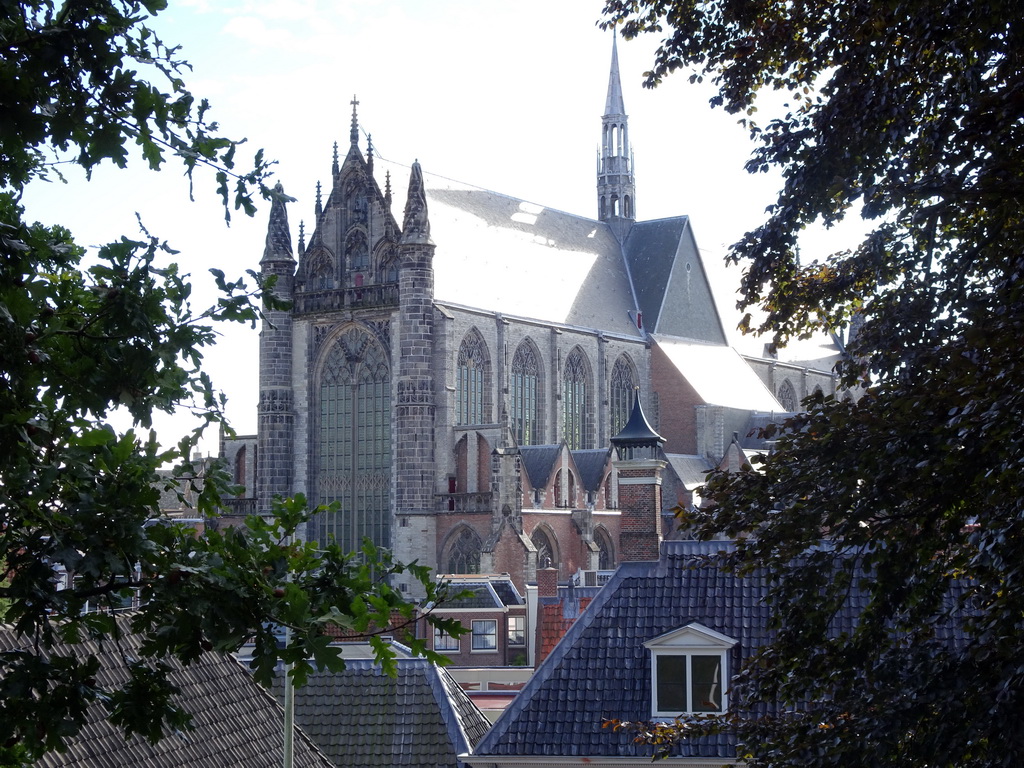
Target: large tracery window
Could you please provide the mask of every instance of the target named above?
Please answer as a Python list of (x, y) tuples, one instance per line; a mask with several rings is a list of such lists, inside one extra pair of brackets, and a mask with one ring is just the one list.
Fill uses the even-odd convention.
[(463, 526), (450, 544), (446, 561), (448, 574), (468, 574), (480, 572), (480, 565), (482, 545), (480, 537), (470, 528)]
[(589, 367), (580, 348), (574, 348), (566, 360), (563, 379), (563, 393), (564, 438), (570, 450), (587, 449), (592, 447), (592, 437), (589, 425), (591, 410), (589, 406)]
[(510, 415), (512, 429), (518, 445), (540, 444), (539, 413), (538, 405), (540, 376), (540, 368), (536, 351), (530, 342), (524, 342), (517, 348), (512, 362), (510, 380)]
[(365, 331), (352, 327), (340, 336), (331, 347), (321, 373), (319, 385), (319, 438), (317, 444), (317, 487), (319, 503), (339, 502), (340, 510), (324, 515), (321, 532), (332, 537), (348, 552), (359, 548), (364, 537), (370, 538), (377, 546), (390, 547), (391, 406), (390, 399), (390, 370), (385, 349)]
[(610, 380), (609, 400), (611, 423), (611, 437), (619, 434), (626, 424), (632, 411), (636, 389), (636, 377), (633, 366), (628, 357), (624, 354), (619, 356), (613, 367)]
[(460, 346), (457, 364), (456, 403), (456, 423), (460, 425), (473, 424), (484, 424), (487, 420), (485, 410), (485, 398), (487, 391), (487, 355), (485, 343), (477, 330), (468, 333)]
[(798, 409), (797, 395), (793, 386), (789, 379), (785, 379), (778, 388), (777, 397), (778, 401), (787, 412), (796, 412)]

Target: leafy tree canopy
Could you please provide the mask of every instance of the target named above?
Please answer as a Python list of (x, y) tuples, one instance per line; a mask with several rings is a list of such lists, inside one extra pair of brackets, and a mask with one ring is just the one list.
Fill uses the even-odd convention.
[[(1024, 613), (1024, 499), (1021, 485), (1024, 360), (1019, 350), (1024, 326), (1024, 25), (1018, 4), (999, 0), (910, 0), (900, 3), (757, 0), (605, 0), (605, 21), (629, 37), (652, 33), (664, 36), (646, 85), (681, 69), (718, 85), (712, 103), (740, 116), (755, 144), (747, 170), (780, 169), (785, 182), (764, 223), (733, 246), (729, 258), (745, 265), (740, 306), (766, 312), (755, 330), (772, 334), (774, 341), (851, 324), (846, 357), (838, 369), (844, 385), (864, 387), (856, 402), (819, 397), (805, 402), (807, 413), (791, 420), (757, 473), (711, 476), (708, 492), (712, 504), (694, 520), (703, 536), (745, 534), (728, 566), (744, 571), (764, 567), (773, 585), (775, 639), (740, 676), (735, 693), (749, 711), (773, 714), (730, 722), (756, 765), (992, 766), (1018, 764), (1024, 743), (1024, 645), (1019, 640)], [(858, 246), (813, 263), (800, 263), (796, 248), (801, 230), (815, 222), (831, 224), (849, 215), (862, 215), (872, 229)], [(855, 633), (838, 637), (831, 626), (853, 587), (865, 592), (868, 602)], [(763, 124), (755, 121), (758, 95), (779, 90), (786, 108)], [(657, 734), (672, 741), (695, 731), (686, 726)], [(963, 628), (963, 640), (951, 641), (950, 623)]]
[[(212, 272), (222, 294), (214, 307), (199, 312), (190, 305), (191, 286), (174, 265), (165, 265), (171, 248), (153, 236), (123, 237), (88, 255), (61, 226), (27, 222), (18, 200), (28, 183), (59, 179), (61, 165), (76, 164), (88, 173), (99, 164), (141, 161), (158, 170), (169, 160), (181, 162), (190, 178), (197, 168), (210, 167), (225, 210), (254, 211), (254, 195), (276, 195), (264, 185), (269, 171), (260, 151), (246, 171), (235, 168), (240, 142), (223, 137), (207, 119), (208, 105), (194, 98), (180, 77), (188, 66), (145, 25), (164, 5), (162, 0), (29, 0), (0, 2), (0, 571), (0, 617), (21, 632), (21, 648), (0, 653), (0, 764), (15, 763), (61, 747), (81, 726), (86, 706), (102, 705), (125, 731), (153, 739), (188, 720), (164, 674), (171, 655), (187, 662), (208, 651), (227, 652), (254, 641), (257, 677), (267, 680), (279, 658), (293, 664), (300, 681), (311, 662), (335, 668), (341, 663), (324, 630), (330, 624), (373, 638), (394, 620), (411, 621), (414, 609), (390, 585), (391, 576), (409, 569), (435, 601), (441, 597), (423, 568), (398, 564), (372, 548), (352, 556), (334, 546), (297, 542), (295, 532), (308, 513), (303, 499), (281, 501), (274, 520), (250, 519), (244, 528), (211, 531), (200, 538), (189, 528), (158, 520), (161, 491), (198, 496), (195, 515), (212, 519), (230, 483), (226, 472), (213, 466), (194, 489), (189, 461), (200, 431), (164, 448), (149, 429), (154, 412), (190, 407), (207, 422), (220, 425), (222, 401), (199, 366), (220, 321), (257, 322), (265, 287)], [(143, 602), (131, 626), (144, 637), (146, 656), (133, 665), (133, 676), (120, 690), (105, 690), (96, 682), (94, 658), (49, 655), (55, 643), (100, 638), (117, 643), (118, 626), (109, 613), (135, 595)], [(128, 414), (131, 427), (119, 430), (109, 423), (115, 411)], [(279, 647), (274, 625), (293, 629), (288, 647)], [(372, 640), (385, 663), (389, 654), (382, 641)], [(157, 471), (177, 464), (174, 478)]]

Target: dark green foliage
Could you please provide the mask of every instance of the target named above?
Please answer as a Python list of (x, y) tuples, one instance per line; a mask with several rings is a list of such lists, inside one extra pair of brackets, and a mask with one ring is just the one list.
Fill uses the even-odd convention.
[[(199, 482), (189, 461), (203, 427), (168, 449), (149, 430), (154, 412), (188, 408), (206, 425), (221, 426), (223, 401), (199, 366), (215, 338), (215, 322), (258, 322), (261, 303), (276, 304), (252, 272), (250, 285), (212, 270), (221, 298), (205, 312), (190, 306), (191, 285), (166, 258), (175, 252), (156, 238), (120, 238), (88, 256), (64, 228), (26, 222), (18, 200), (27, 183), (56, 175), (56, 163), (73, 162), (88, 171), (106, 160), (123, 167), (137, 152), (155, 170), (170, 156), (182, 162), (190, 179), (196, 166), (211, 165), (224, 206), (253, 212), (253, 193), (266, 195), (267, 166), (259, 152), (250, 171), (234, 170), (238, 142), (222, 137), (179, 77), (186, 65), (145, 26), (146, 15), (163, 9), (160, 0), (79, 0), (64, 2), (0, 2), (0, 618), (20, 631), (19, 647), (0, 652), (0, 764), (18, 764), (61, 746), (79, 730), (89, 704), (99, 701), (124, 731), (155, 740), (189, 720), (166, 677), (171, 657), (186, 663), (207, 652), (227, 653), (254, 641), (257, 676), (267, 683), (279, 658), (291, 664), (300, 682), (312, 665), (336, 668), (341, 662), (325, 631), (330, 624), (370, 637), (386, 666), (391, 658), (378, 633), (412, 618), (414, 609), (390, 586), (390, 576), (406, 570), (423, 583), (430, 600), (443, 598), (422, 567), (398, 564), (370, 547), (357, 555), (294, 540), (296, 530), (310, 512), (302, 499), (280, 501), (274, 518), (198, 536), (189, 528), (158, 521), (161, 490), (197, 498), (194, 515), (214, 523), (221, 495), (237, 493), (222, 467), (206, 467)], [(136, 594), (145, 604), (131, 621), (144, 653), (130, 664), (130, 677), (116, 688), (97, 683), (97, 660), (86, 653), (68, 657), (50, 653), (60, 643), (115, 638), (124, 628), (110, 613)], [(291, 641), (279, 648), (273, 626), (291, 628)], [(177, 466), (173, 478), (157, 470)]]
[[(794, 419), (758, 473), (712, 476), (707, 497), (715, 504), (691, 521), (703, 536), (746, 534), (728, 568), (765, 567), (772, 576), (775, 638), (740, 675), (735, 699), (764, 715), (731, 722), (757, 765), (993, 766), (1018, 764), (1024, 747), (1024, 643), (1024, 502), (1021, 483), (1024, 362), (1020, 349), (1024, 318), (1024, 24), (1017, 3), (919, 0), (904, 3), (752, 0), (608, 2), (604, 9), (627, 37), (654, 31), (665, 36), (647, 83), (652, 86), (680, 66), (720, 87), (714, 103), (743, 116), (757, 145), (747, 169), (781, 168), (785, 183), (764, 224), (734, 245), (730, 257), (746, 266), (741, 306), (766, 310), (763, 326), (778, 341), (853, 321), (856, 330), (839, 371), (844, 385), (865, 387), (856, 403), (817, 398), (805, 403), (809, 413)], [(859, 212), (874, 228), (859, 246), (817, 262), (799, 263), (796, 248), (801, 229)], [(831, 619), (848, 604), (851, 583), (867, 597), (856, 632), (836, 637)], [(756, 97), (762, 89), (780, 89), (788, 102), (781, 115), (760, 126), (753, 121)], [(965, 632), (957, 643), (950, 641), (951, 622)], [(816, 549), (823, 536), (833, 547)], [(658, 738), (685, 736), (677, 729)]]

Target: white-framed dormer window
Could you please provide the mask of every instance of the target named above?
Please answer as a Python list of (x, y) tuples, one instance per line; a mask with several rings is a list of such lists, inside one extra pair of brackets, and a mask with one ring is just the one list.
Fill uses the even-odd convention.
[(675, 717), (683, 714), (702, 713), (722, 713), (728, 709), (729, 651), (737, 641), (697, 623), (692, 623), (647, 641), (644, 645), (651, 653), (651, 717)]

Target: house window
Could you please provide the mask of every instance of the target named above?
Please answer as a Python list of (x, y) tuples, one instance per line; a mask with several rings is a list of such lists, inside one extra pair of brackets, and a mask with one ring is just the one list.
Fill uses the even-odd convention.
[(652, 717), (673, 717), (689, 713), (723, 713), (727, 708), (728, 654), (736, 641), (699, 624), (694, 623), (649, 641), (644, 645), (651, 651), (652, 701)]
[(477, 651), (489, 651), (496, 650), (497, 646), (496, 640), (497, 634), (496, 620), (474, 620), (472, 623), (472, 650)]
[(508, 620), (508, 645), (513, 646), (526, 645), (525, 616), (510, 616)]
[(723, 711), (722, 670), (725, 662), (724, 654), (703, 654), (681, 655), (659, 654), (656, 658), (656, 668), (655, 714), (692, 712), (699, 713), (715, 713)]
[(459, 639), (450, 635), (436, 627), (434, 630), (434, 651), (459, 652)]

